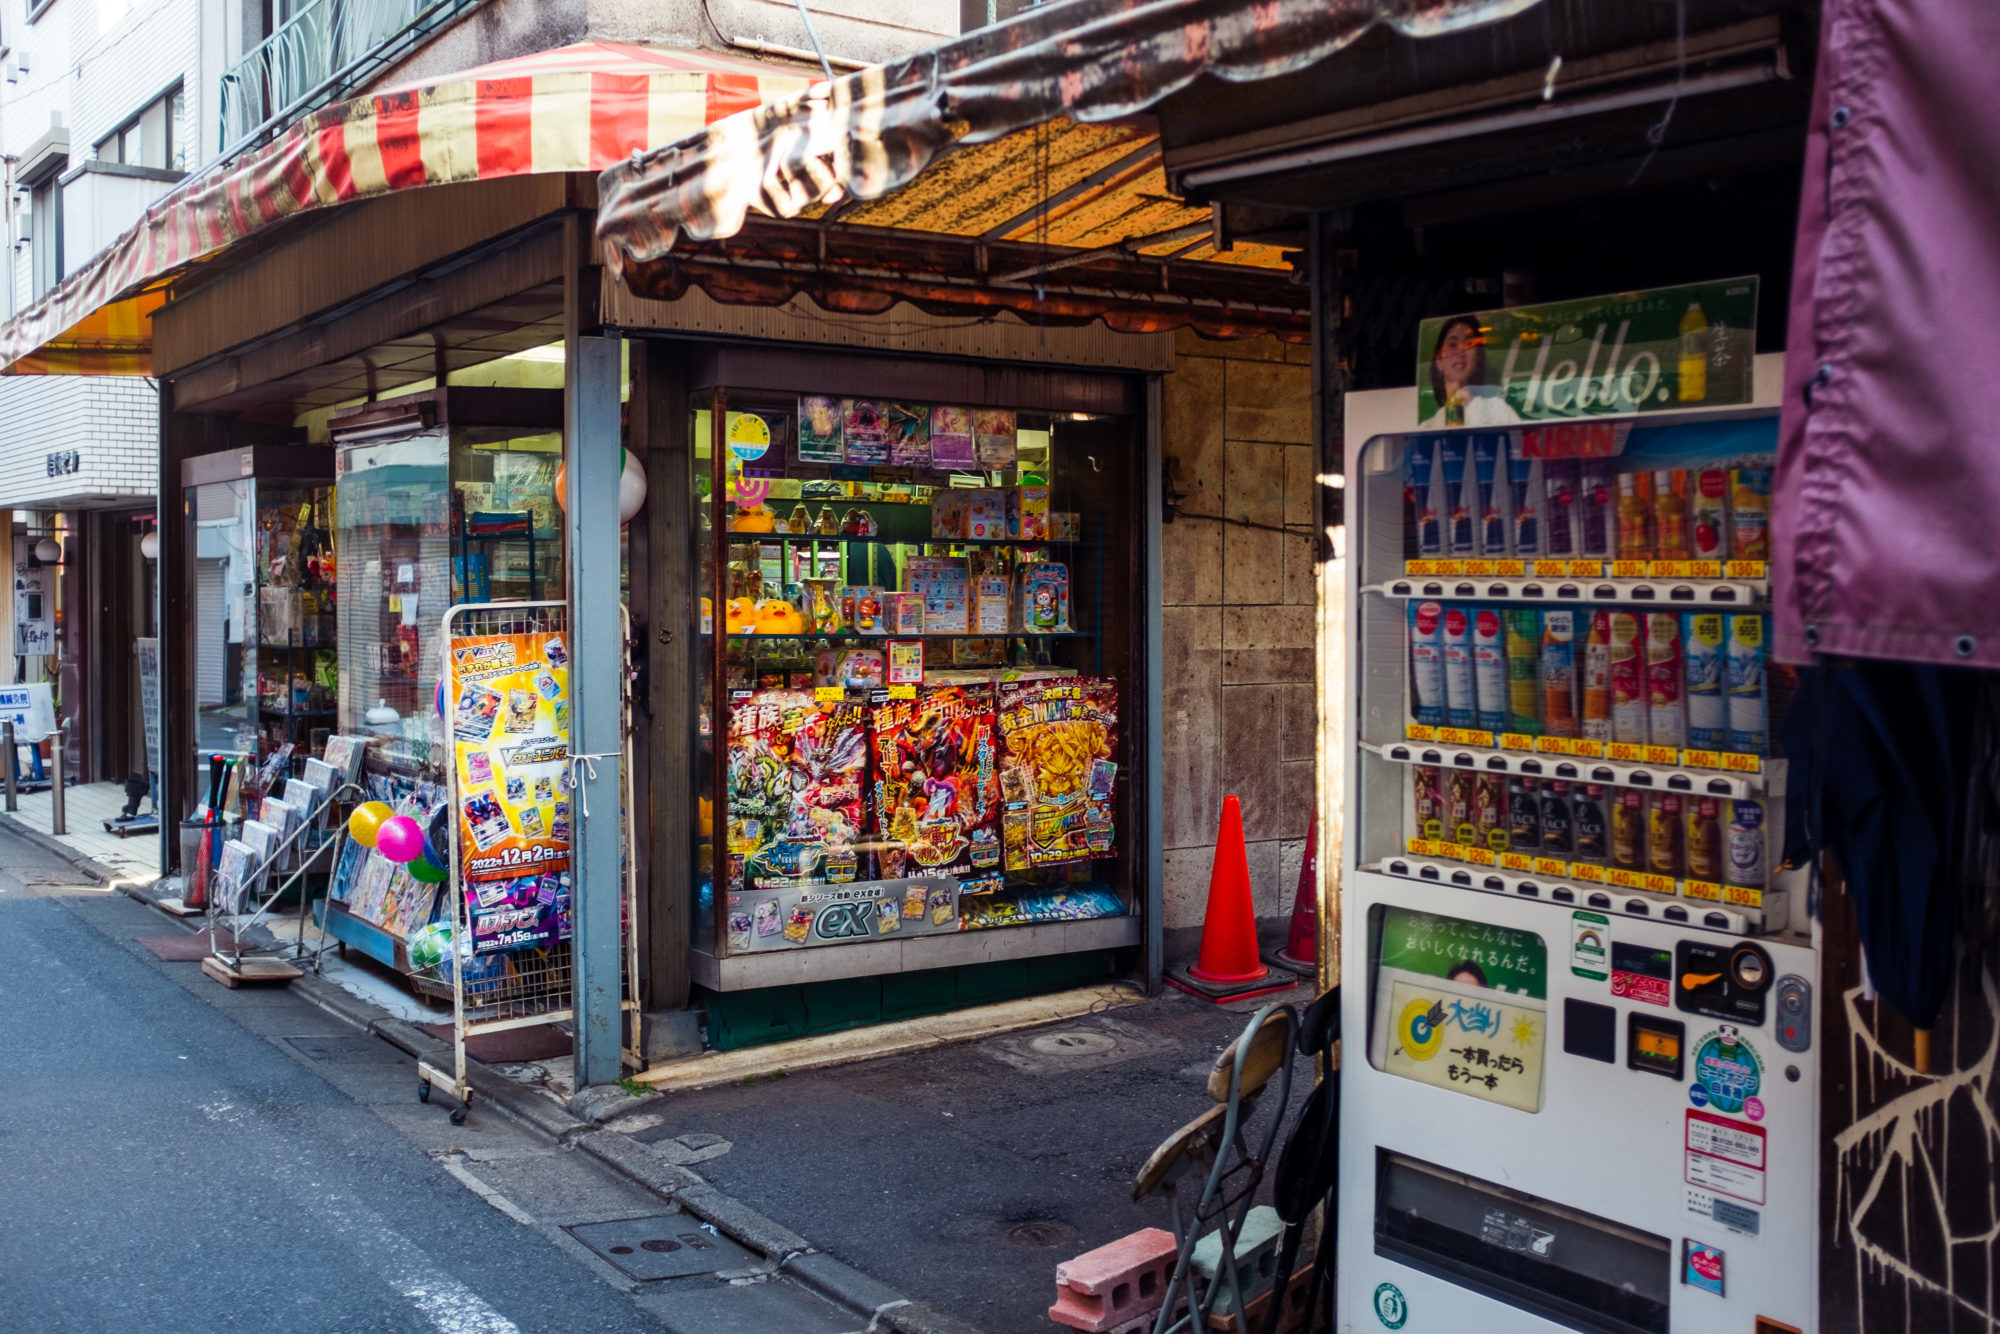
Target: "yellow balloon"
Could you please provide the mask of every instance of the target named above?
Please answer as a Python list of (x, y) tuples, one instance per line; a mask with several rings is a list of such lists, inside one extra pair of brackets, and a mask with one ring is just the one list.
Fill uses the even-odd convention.
[(381, 801), (369, 801), (357, 806), (348, 818), (349, 835), (362, 845), (372, 848), (376, 845), (377, 834), (383, 823), (392, 817), (394, 813), (391, 807)]

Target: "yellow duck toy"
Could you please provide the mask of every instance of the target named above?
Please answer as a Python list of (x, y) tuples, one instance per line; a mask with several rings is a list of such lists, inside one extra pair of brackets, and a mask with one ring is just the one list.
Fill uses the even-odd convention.
[(769, 635), (796, 635), (806, 633), (803, 615), (789, 601), (770, 599), (758, 602), (755, 611), (757, 633)]
[(726, 632), (730, 634), (756, 634), (759, 628), (756, 618), (752, 600), (748, 598), (730, 598), (726, 604)]
[(734, 516), (730, 526), (736, 532), (766, 534), (773, 533), (776, 525), (776, 513), (766, 505), (760, 504), (748, 509), (739, 509)]

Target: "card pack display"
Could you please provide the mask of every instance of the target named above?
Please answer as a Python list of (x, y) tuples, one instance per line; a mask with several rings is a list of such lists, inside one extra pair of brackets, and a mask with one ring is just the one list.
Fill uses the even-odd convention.
[(746, 871), (758, 881), (854, 880), (856, 873), (854, 844), (863, 830), (867, 735), (861, 704), (819, 702), (811, 691), (762, 690), (735, 699), (730, 712), (727, 759), (727, 837), (729, 854), (745, 858)]
[(571, 926), (568, 872), (550, 872), (470, 883), (464, 890), (475, 955), (541, 947), (569, 940)]
[(979, 466), (972, 410), (962, 407), (939, 406), (931, 409), (930, 446), (930, 462), (933, 467), (944, 469), (972, 469)]
[(960, 557), (911, 557), (905, 562), (906, 578), (910, 591), (923, 598), (923, 632), (930, 634), (969, 634), (969, 580), (967, 559)]
[(843, 424), (845, 461), (850, 464), (867, 465), (888, 464), (890, 457), (890, 430), (888, 405), (880, 400), (852, 399), (843, 401)]
[(570, 657), (561, 634), (513, 634), (454, 639), (449, 646), (446, 698), (454, 701), (451, 722), (461, 869), (467, 882), (513, 878), (524, 872), (566, 872), (569, 860), (568, 820), (558, 836), (554, 807), (568, 796), (567, 680)]
[(888, 433), (889, 463), (894, 466), (911, 467), (927, 467), (931, 465), (931, 409), (925, 404), (891, 403), (888, 407), (887, 423)]
[(909, 875), (958, 875), (999, 866), (999, 789), (996, 748), (994, 695), (990, 688), (949, 685), (920, 689), (915, 699), (880, 702), (871, 709), (870, 730), (874, 754), (874, 813), (877, 837), (901, 845)]
[(844, 410), (840, 399), (824, 396), (801, 396), (798, 403), (796, 440), (799, 459), (806, 463), (838, 464), (846, 461), (844, 438)]
[(1117, 767), (1118, 687), (1113, 679), (1078, 677), (1066, 679), (1002, 684), (998, 701), (1003, 837), (1006, 870), (1019, 871), (1111, 856), (1114, 834), (1112, 802)]
[(1015, 465), (1017, 453), (1017, 425), (1015, 412), (1004, 409), (980, 409), (974, 413), (975, 443), (979, 468), (987, 470), (1008, 469)]

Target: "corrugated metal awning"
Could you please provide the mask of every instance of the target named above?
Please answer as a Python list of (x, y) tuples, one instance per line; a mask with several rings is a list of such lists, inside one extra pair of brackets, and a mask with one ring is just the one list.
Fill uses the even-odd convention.
[(716, 53), (662, 50), (594, 41), (483, 66), (423, 85), (374, 93), (312, 113), (265, 147), (217, 164), (169, 191), (137, 224), (0, 331), (0, 360), (12, 374), (149, 374), (150, 320), (179, 274), (276, 225), (314, 210), (414, 188), (534, 173), (597, 171), (636, 152), (804, 89), (810, 81), (788, 70)]
[[(1147, 109), (1204, 75), (1245, 82), (1301, 70), (1339, 51), (1379, 24), (1417, 37), (1441, 34), (1520, 13), (1539, 0), (1065, 0), (905, 60), (828, 81), (607, 169), (600, 181), (599, 232), (610, 268), (638, 295), (670, 299), (694, 284), (721, 300), (782, 301), (804, 291), (831, 309), (865, 312), (905, 299), (929, 311), (1005, 308), (1050, 318), (1095, 318), (1133, 329), (1191, 326), (1209, 333), (1304, 332), (1306, 292), (1290, 283), (1285, 254), (1270, 245), (1231, 245), (1211, 229), (1210, 214), (1168, 194)], [(924, 246), (878, 244), (840, 256), (836, 236), (878, 229), (921, 236)], [(751, 217), (818, 220), (817, 240), (802, 254), (798, 234), (758, 225)]]

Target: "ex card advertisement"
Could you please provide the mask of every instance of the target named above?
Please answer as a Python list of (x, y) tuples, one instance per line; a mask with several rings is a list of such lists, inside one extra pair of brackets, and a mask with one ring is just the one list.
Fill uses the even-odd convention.
[(449, 674), (446, 688), (455, 772), (461, 871), (467, 883), (568, 871), (572, 828), (569, 757), (568, 649), (563, 633), (493, 635), (453, 639), (449, 645)]
[(990, 874), (999, 867), (999, 796), (993, 691), (989, 687), (948, 685), (920, 688), (910, 700), (884, 698), (869, 710), (875, 761), (875, 808), (879, 835), (908, 860), (908, 874), (921, 876)]
[(1001, 740), (1000, 778), (1005, 866), (1010, 872), (1113, 856), (1113, 813), (1119, 697), (1115, 680), (1078, 677), (1002, 684), (998, 702), (998, 727)]

